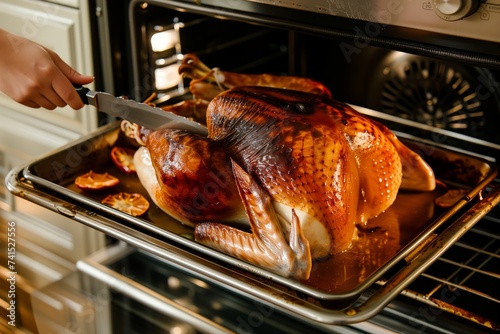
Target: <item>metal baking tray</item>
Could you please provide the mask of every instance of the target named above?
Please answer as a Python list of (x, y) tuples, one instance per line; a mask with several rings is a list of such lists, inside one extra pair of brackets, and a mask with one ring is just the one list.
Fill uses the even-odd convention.
[[(455, 240), (469, 229), (471, 218), (464, 221), (457, 219), (468, 207), (480, 201), (481, 193), (497, 174), (496, 165), (482, 159), (413, 140), (405, 143), (424, 157), (436, 171), (437, 178), (451, 188), (458, 188), (466, 190), (451, 208), (441, 209), (433, 202), (446, 191), (443, 186), (432, 192), (400, 192), (394, 204), (361, 231), (362, 237), (348, 250), (326, 261), (315, 262), (310, 280), (301, 282), (274, 274), (197, 243), (192, 238), (192, 229), (177, 222), (153, 204), (144, 217), (134, 217), (102, 204), (99, 201), (112, 192), (138, 192), (150, 199), (137, 178), (120, 172), (110, 160), (110, 150), (115, 145), (129, 145), (116, 123), (104, 127), (43, 157), (12, 171), (7, 178), (7, 187), (15, 194), (169, 260), (175, 265), (239, 293), (252, 296), (272, 305), (318, 321), (337, 324), (364, 320), (385, 306)], [(74, 178), (91, 170), (98, 172), (108, 171), (122, 180), (115, 189), (100, 193), (83, 191), (74, 185)], [(376, 299), (366, 297), (380, 286), (383, 292), (375, 291)], [(476, 210), (480, 216), (484, 210)]]

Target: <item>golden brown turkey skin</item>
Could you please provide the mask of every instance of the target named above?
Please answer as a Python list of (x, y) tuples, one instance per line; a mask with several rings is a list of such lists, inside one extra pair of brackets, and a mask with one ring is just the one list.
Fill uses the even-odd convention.
[[(137, 159), (139, 177), (157, 204), (168, 213), (187, 224), (196, 225), (195, 234), (196, 240), (224, 252), (264, 267), (285, 276), (308, 279), (312, 260), (339, 253), (350, 246), (355, 235), (356, 225), (380, 214), (393, 203), (404, 178), (403, 171), (409, 175), (405, 182), (410, 188), (417, 185), (418, 190), (433, 190), (435, 185), (433, 172), (422, 159), (403, 145), (386, 127), (363, 116), (347, 105), (318, 95), (296, 91), (265, 87), (249, 86), (234, 88), (219, 95), (211, 101), (207, 110), (208, 139), (175, 130), (163, 130), (149, 133), (146, 143), (153, 167), (141, 166), (146, 159)], [(244, 211), (247, 215), (251, 229), (249, 233), (218, 223), (241, 220)], [(206, 192), (205, 185), (218, 183), (223, 178), (224, 192)], [(202, 211), (198, 203), (193, 206), (193, 198), (206, 198)]]
[(231, 156), (264, 187), (275, 201), (306, 212), (324, 223), (332, 241), (330, 255), (344, 250), (351, 244), (356, 222), (362, 222), (381, 213), (394, 201), (401, 182), (401, 162), (394, 146), (380, 128), (379, 124), (372, 122), (346, 105), (320, 96), (293, 91), (256, 87), (244, 87), (234, 89), (215, 98), (209, 106), (207, 117), (210, 137), (231, 149)]
[(237, 223), (244, 220), (245, 215), (242, 203), (237, 191), (234, 178), (232, 174), (230, 157), (226, 148), (214, 141), (178, 130), (165, 129), (152, 132), (147, 137), (146, 144), (159, 186), (153, 198), (156, 204), (182, 222), (192, 226), (200, 222), (212, 221)]

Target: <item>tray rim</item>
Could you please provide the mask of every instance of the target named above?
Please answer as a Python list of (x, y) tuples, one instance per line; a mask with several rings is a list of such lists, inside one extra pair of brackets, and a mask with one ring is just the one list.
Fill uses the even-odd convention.
[[(292, 312), (296, 316), (315, 321), (323, 324), (344, 325), (368, 320), (379, 312), (395, 298), (407, 285), (430, 265), (452, 245), (431, 248), (435, 254), (430, 254), (426, 251), (425, 258), (415, 265), (415, 259), (410, 259), (404, 269), (408, 271), (415, 277), (409, 281), (404, 274), (397, 274), (399, 281), (394, 284), (390, 281), (380, 287), (377, 291), (350, 308), (341, 310), (323, 308), (264, 283), (225, 266), (221, 265), (148, 235), (140, 231), (131, 233), (131, 228), (108, 218), (88, 211), (53, 196), (42, 193), (24, 180), (22, 176), (22, 169), (15, 168), (6, 177), (7, 188), (14, 194), (44, 207), (60, 213), (67, 217), (104, 233), (150, 254), (161, 258), (174, 267), (203, 280), (207, 280), (239, 295), (249, 298), (258, 298), (259, 302), (276, 308), (285, 312)], [(485, 199), (475, 205), (486, 206), (490, 209), (500, 203), (500, 184)], [(455, 231), (451, 231), (456, 240), (468, 231), (483, 216), (479, 215), (476, 220), (455, 227)], [(431, 246), (438, 241), (439, 236), (426, 246)]]
[[(301, 282), (275, 274), (261, 268), (225, 254), (169, 231), (158, 228), (144, 219), (131, 216), (112, 208), (93, 201), (82, 200), (83, 196), (65, 187), (42, 178), (32, 173), (33, 166), (42, 161), (72, 148), (87, 141), (92, 140), (99, 136), (105, 136), (113, 131), (117, 131), (119, 122), (114, 122), (67, 144), (25, 165), (22, 169), (23, 176), (30, 182), (36, 185), (48, 188), (81, 204), (85, 204), (99, 211), (138, 226), (150, 232), (166, 238), (205, 255), (263, 278), (282, 285), (288, 288), (323, 302), (351, 302), (360, 296), (366, 289), (377, 281), (388, 271), (407, 257), (413, 250), (418, 248), (433, 232), (473, 198), (493, 180), (497, 173), (497, 167), (489, 161), (473, 156), (468, 156), (459, 151), (454, 153), (487, 164), (490, 168), (489, 173), (481, 182), (470, 190), (465, 197), (459, 201), (451, 208), (431, 222), (419, 233), (384, 264), (369, 275), (369, 277), (352, 289), (340, 292), (327, 292), (308, 286)], [(448, 148), (441, 148), (437, 145), (433, 145), (440, 150), (450, 151)], [(419, 143), (428, 147), (430, 143)]]

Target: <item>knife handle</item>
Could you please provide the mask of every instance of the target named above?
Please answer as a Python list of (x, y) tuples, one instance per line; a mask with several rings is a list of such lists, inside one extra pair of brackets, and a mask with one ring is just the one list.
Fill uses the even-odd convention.
[(87, 94), (90, 90), (87, 88), (81, 85), (73, 84), (74, 87), (81, 99), (84, 104), (89, 105), (89, 101), (87, 95)]

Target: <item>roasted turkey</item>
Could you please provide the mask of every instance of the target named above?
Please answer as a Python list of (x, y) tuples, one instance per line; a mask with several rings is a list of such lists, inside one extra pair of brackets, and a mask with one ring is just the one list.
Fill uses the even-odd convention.
[(356, 238), (356, 227), (385, 211), (394, 201), (400, 188), (429, 192), (435, 188), (435, 178), (432, 170), (421, 157), (402, 144), (385, 126), (367, 118), (346, 104), (334, 100), (324, 92), (317, 94), (289, 89), (236, 85), (228, 90), (223, 89), (208, 104), (206, 119), (209, 134), (208, 138), (178, 130), (166, 129), (151, 132), (146, 129), (136, 132), (137, 139), (145, 145), (136, 152), (134, 160), (139, 178), (155, 203), (167, 213), (183, 223), (194, 227), (196, 241), (284, 276), (304, 280), (310, 276), (313, 261), (332, 256), (349, 248)]

